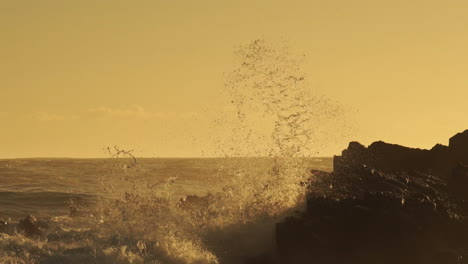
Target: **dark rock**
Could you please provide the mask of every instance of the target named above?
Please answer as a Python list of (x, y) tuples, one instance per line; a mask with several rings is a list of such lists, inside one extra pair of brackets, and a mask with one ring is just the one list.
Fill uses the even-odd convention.
[[(340, 176), (329, 174), (327, 184), (331, 183), (336, 187), (320, 192), (310, 192), (307, 201), (307, 211), (299, 216), (287, 218), (284, 222), (277, 224), (276, 235), (279, 263), (319, 263), (323, 264), (354, 263), (364, 264), (379, 263), (391, 264), (396, 263), (410, 264), (419, 263), (463, 263), (457, 261), (468, 254), (468, 226), (465, 220), (459, 218), (459, 209), (450, 198), (443, 187), (439, 188), (440, 182), (430, 176), (416, 175), (408, 183), (404, 177), (399, 177), (370, 169), (362, 169), (361, 176), (353, 175), (346, 181)], [(317, 185), (312, 184), (311, 188), (316, 189)]]
[(0, 220), (0, 232), (4, 232), (2, 231), (5, 230), (7, 225), (7, 222), (3, 221)]
[(345, 174), (354, 172), (362, 166), (370, 167), (387, 173), (404, 172), (411, 173), (416, 172), (425, 173), (446, 179), (453, 177), (454, 168), (460, 163), (468, 164), (468, 130), (451, 137), (449, 141), (449, 146), (444, 146), (440, 144), (435, 145), (431, 150), (426, 150), (410, 148), (394, 144), (389, 144), (381, 141), (375, 142), (366, 147), (356, 142), (351, 142), (347, 149), (343, 150), (342, 155), (334, 157), (334, 172), (338, 174)]
[(14, 229), (15, 230), (13, 225), (8, 222), (0, 220), (0, 233), (4, 233), (8, 234), (12, 235), (10, 234), (14, 233)]
[(32, 215), (28, 215), (25, 219), (19, 221), (18, 227), (21, 232), (23, 232), (26, 236), (33, 237), (37, 237), (42, 235), (41, 222), (36, 219), (37, 218)]
[(465, 217), (468, 213), (468, 166), (462, 164), (468, 164), (468, 130), (451, 138), (449, 146), (437, 145), (430, 150), (414, 149), (382, 142), (374, 142), (367, 148), (356, 142), (351, 142), (342, 155), (334, 158), (334, 172), (330, 173), (313, 171), (308, 194), (306, 211), (299, 215), (287, 219), (276, 226), (277, 263), (309, 263), (332, 264), (344, 263), (359, 264), (387, 263), (416, 264), (422, 263), (441, 264), (461, 264), (468, 258), (468, 221)]
[(453, 169), (453, 171), (451, 177), (449, 177), (448, 181), (448, 185), (452, 191), (455, 196), (460, 197), (465, 200), (468, 200), (468, 166), (458, 163)]
[(274, 261), (272, 256), (268, 253), (264, 253), (257, 256), (249, 257), (245, 259), (244, 264), (270, 264)]
[(468, 150), (468, 130), (464, 130), (466, 131), (457, 134), (451, 138), (449, 140), (449, 147), (455, 155), (456, 156), (461, 157), (465, 160), (467, 159), (466, 154)]

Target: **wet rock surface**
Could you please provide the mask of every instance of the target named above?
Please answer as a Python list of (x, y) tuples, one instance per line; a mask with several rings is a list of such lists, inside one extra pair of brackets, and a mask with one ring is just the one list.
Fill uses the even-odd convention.
[(34, 216), (30, 215), (29, 214), (26, 218), (20, 221), (18, 226), (20, 231), (25, 232), (23, 233), (27, 236), (33, 237), (34, 236), (40, 236), (42, 232), (41, 231), (38, 220)]
[(437, 143), (432, 149), (427, 150), (404, 147), (396, 144), (391, 144), (380, 141), (373, 143), (366, 147), (357, 142), (350, 142), (348, 148), (343, 151), (341, 156), (334, 156), (334, 173), (341, 174), (352, 171), (357, 167), (364, 165), (385, 172), (422, 172), (443, 178), (450, 176), (453, 170), (459, 163), (464, 164), (468, 164), (468, 130), (467, 130), (450, 138), (448, 147)]
[(443, 264), (468, 263), (468, 228), (466, 199), (468, 194), (468, 168), (464, 165), (468, 160), (468, 130), (451, 138), (448, 147), (437, 145), (431, 150), (412, 149), (381, 142), (373, 143), (367, 148), (353, 141), (341, 157), (335, 157), (334, 173), (314, 171), (307, 198), (307, 208), (305, 212), (289, 218), (276, 225), (276, 241), (277, 251), (275, 260), (270, 263), (313, 263), (328, 264), (349, 263), (372, 264), (376, 263), (391, 264), (397, 263), (410, 264), (420, 263)]
[(277, 225), (276, 234), (278, 253), (280, 263), (415, 263), (462, 263), (463, 257), (468, 256), (468, 226), (463, 216), (462, 201), (456, 200), (449, 196), (442, 180), (430, 176), (420, 175), (395, 175), (387, 174), (371, 169), (363, 168), (358, 174), (347, 177), (332, 174), (320, 175), (325, 179), (320, 179), (311, 186), (315, 188), (326, 183), (321, 192), (310, 192), (307, 202), (307, 209), (305, 213), (288, 219)]
[(0, 233), (11, 235), (18, 233), (25, 235), (26, 237), (37, 238), (45, 235), (46, 231), (48, 227), (47, 221), (43, 219), (39, 220), (33, 215), (28, 215), (27, 217), (21, 220), (17, 221), (12, 221), (0, 220)]
[(0, 233), (10, 234), (14, 233), (16, 229), (14, 225), (13, 225), (8, 221), (6, 221), (0, 220)]

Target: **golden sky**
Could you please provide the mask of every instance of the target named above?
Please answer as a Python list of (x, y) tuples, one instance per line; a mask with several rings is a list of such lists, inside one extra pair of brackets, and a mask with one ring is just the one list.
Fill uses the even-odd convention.
[(305, 70), (314, 93), (326, 95), (349, 109), (354, 128), (348, 137), (337, 138), (332, 147), (322, 150), (321, 155), (338, 154), (351, 139), (367, 144), (378, 139), (415, 147), (430, 148), (436, 142), (447, 144), (449, 136), (468, 128), (468, 1), (464, 0), (308, 0), (304, 1), (242, 0), (231, 1), (207, 0), (192, 1), (46, 0), (0, 0), (0, 123), (0, 158), (27, 157), (104, 157), (103, 147), (115, 144), (134, 149), (139, 156), (200, 156), (203, 151), (209, 153), (206, 136), (210, 129), (210, 120), (216, 111), (225, 107), (219, 97), (224, 83), (223, 74), (232, 70), (234, 49), (240, 44), (259, 38), (283, 38), (307, 55)]

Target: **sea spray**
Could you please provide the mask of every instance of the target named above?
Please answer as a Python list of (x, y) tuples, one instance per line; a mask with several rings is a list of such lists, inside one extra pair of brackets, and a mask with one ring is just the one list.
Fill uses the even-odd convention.
[[(308, 162), (307, 158), (315, 154), (316, 128), (322, 124), (320, 119), (314, 119), (315, 115), (332, 117), (341, 109), (323, 97), (313, 95), (302, 66), (305, 59), (305, 55), (295, 51), (283, 42), (275, 43), (259, 39), (241, 46), (236, 52), (238, 61), (232, 72), (227, 75), (226, 90), (229, 95), (231, 105), (235, 113), (227, 122), (217, 121), (224, 125), (223, 132), (229, 127), (232, 133), (223, 133), (219, 141), (218, 152), (227, 157), (258, 157), (247, 159), (225, 159), (229, 162), (234, 163), (226, 166), (237, 168), (234, 176), (227, 179), (222, 175), (225, 189), (238, 189), (230, 191), (238, 196), (239, 206), (257, 214), (278, 215), (284, 210), (288, 210), (297, 206), (303, 198), (306, 178), (310, 177), (307, 172)], [(270, 161), (270, 168), (259, 170), (259, 156)], [(238, 221), (251, 216), (253, 220), (258, 215), (242, 212), (242, 216), (237, 217)]]
[[(114, 199), (103, 203), (99, 219), (106, 234), (114, 234), (119, 243), (126, 246), (125, 251), (139, 256), (143, 253), (136, 244), (144, 245), (146, 257), (170, 263), (208, 263), (225, 262), (242, 256), (256, 254), (272, 247), (274, 222), (300, 207), (303, 202), (306, 178), (311, 176), (307, 173), (307, 158), (310, 154), (313, 132), (309, 117), (313, 110), (314, 100), (306, 86), (304, 74), (300, 68), (302, 57), (295, 54), (286, 47), (279, 48), (263, 40), (256, 40), (240, 48), (236, 53), (240, 61), (239, 66), (228, 76), (226, 86), (236, 113), (229, 121), (229, 126), (233, 128), (231, 134), (223, 134), (218, 147), (223, 156), (224, 169), (219, 170), (219, 177), (208, 183), (213, 187), (210, 195), (183, 201), (177, 206), (170, 199), (171, 183), (175, 178), (162, 183), (148, 182), (147, 178), (138, 176), (144, 173), (130, 153), (116, 149), (110, 154), (119, 162), (114, 165), (106, 188)], [(245, 242), (253, 237), (258, 237), (254, 245)], [(258, 118), (262, 119), (265, 125), (257, 125)]]
[(288, 46), (272, 44), (264, 40), (255, 40), (239, 48), (236, 53), (239, 60), (238, 66), (227, 76), (226, 89), (230, 97), (235, 114), (229, 118), (215, 121), (231, 132), (222, 134), (217, 143), (218, 153), (223, 157), (220, 161), (223, 165), (217, 176), (205, 184), (210, 185), (211, 193), (205, 196), (183, 200), (177, 204), (171, 199), (171, 186), (176, 179), (168, 175), (165, 182), (151, 182), (140, 175), (145, 173), (130, 153), (116, 149), (111, 153), (116, 161), (106, 188), (114, 199), (104, 202), (98, 221), (102, 225), (103, 236), (111, 234), (116, 244), (105, 251), (116, 256), (117, 252), (125, 253), (134, 262), (138, 260), (155, 260), (165, 263), (238, 263), (243, 257), (257, 254), (273, 249), (273, 223), (303, 207), (307, 179), (311, 176), (307, 171), (309, 159), (314, 152), (314, 128), (320, 125), (312, 117), (336, 112), (328, 100), (313, 96), (308, 88), (305, 75), (301, 68), (304, 55), (293, 52)]
[(310, 157), (314, 154), (321, 120), (336, 114), (334, 106), (322, 98), (313, 96), (308, 87), (307, 78), (302, 69), (303, 55), (282, 44), (276, 44), (263, 40), (255, 40), (240, 47), (236, 52), (238, 63), (232, 72), (228, 74), (225, 88), (229, 96), (233, 115), (226, 114), (216, 120), (218, 130), (213, 131), (219, 158), (212, 161), (218, 163), (220, 169), (205, 182), (211, 194), (203, 196), (191, 196), (179, 201), (174, 192), (177, 175), (165, 175), (165, 179), (153, 177), (131, 152), (116, 147), (107, 149), (110, 158), (100, 176), (101, 193), (96, 207), (81, 214), (75, 205), (70, 205), (71, 216), (57, 217), (50, 220), (48, 229), (38, 238), (26, 237), (20, 233), (0, 234), (0, 260), (5, 263), (161, 263), (171, 264), (206, 263), (240, 263), (246, 257), (274, 250), (274, 224), (282, 218), (302, 208), (304, 200)]
[(111, 174), (102, 176), (109, 182), (110, 188), (105, 188), (112, 199), (102, 200), (99, 209), (99, 213), (96, 219), (102, 236), (110, 236), (115, 245), (104, 249), (109, 253), (116, 254), (125, 247), (124, 251), (127, 255), (119, 257), (133, 258), (131, 262), (140, 261), (158, 261), (162, 263), (218, 263), (217, 258), (203, 247), (198, 234), (196, 224), (188, 213), (175, 204), (172, 198), (173, 184), (176, 179), (169, 176), (163, 181), (155, 181), (147, 177), (143, 177), (145, 171), (136, 161), (130, 153), (116, 148), (112, 153), (113, 157), (111, 167), (118, 170), (110, 169)]
[[(313, 95), (309, 87), (306, 75), (302, 69), (305, 56), (282, 43), (278, 44), (259, 39), (243, 45), (236, 51), (237, 65), (232, 72), (227, 75), (226, 87), (233, 115), (224, 114), (221, 120), (216, 120), (217, 129), (221, 126), (218, 141), (218, 154), (224, 157), (226, 170), (220, 172), (218, 182), (213, 184), (220, 190), (209, 197), (216, 205), (205, 221), (210, 228), (221, 230), (236, 230), (244, 233), (243, 237), (234, 236), (238, 244), (246, 245), (238, 249), (236, 254), (252, 255), (274, 248), (273, 237), (274, 223), (298, 210), (303, 209), (307, 179), (312, 176), (308, 173), (310, 157), (317, 153), (315, 147), (320, 136), (316, 134), (322, 124), (341, 119), (341, 108), (324, 97)], [(247, 243), (255, 236), (257, 245)], [(228, 236), (223, 236), (224, 240), (233, 239)]]

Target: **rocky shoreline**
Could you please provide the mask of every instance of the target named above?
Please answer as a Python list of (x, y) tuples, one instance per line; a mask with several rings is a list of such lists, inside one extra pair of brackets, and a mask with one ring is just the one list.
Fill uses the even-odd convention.
[(267, 263), (311, 263), (330, 264), (347, 263), (372, 264), (376, 263), (391, 264), (397, 263), (410, 264), (424, 263), (441, 264), (456, 264), (468, 262), (468, 213), (466, 200), (468, 196), (468, 169), (463, 164), (468, 162), (468, 130), (451, 138), (449, 146), (437, 145), (430, 150), (413, 149), (382, 142), (375, 142), (367, 148), (356, 142), (352, 142), (342, 155), (334, 157), (334, 169), (332, 173), (314, 171), (307, 200), (307, 208), (305, 212), (277, 224), (276, 231), (277, 253)]
[[(334, 157), (334, 172), (313, 170), (308, 186), (306, 210), (276, 223), (274, 245), (273, 251), (253, 257), (248, 257), (244, 263), (255, 264), (300, 264), (305, 263), (332, 264), (396, 264), (455, 264), (468, 263), (468, 166), (468, 130), (451, 137), (448, 147), (439, 144), (430, 150), (414, 149), (382, 142), (376, 142), (367, 147), (352, 141), (342, 155)], [(89, 240), (100, 240), (90, 231), (72, 227), (82, 226), (79, 221), (87, 221), (86, 217), (82, 219), (75, 207), (70, 207), (69, 216), (56, 221), (51, 219), (36, 219), (32, 214), (19, 221), (0, 221), (0, 237), (19, 235), (39, 241), (58, 241), (71, 244)], [(84, 263), (94, 260), (98, 263), (106, 263), (104, 257), (97, 257), (91, 246), (77, 244), (58, 256), (50, 256), (42, 251), (42, 263), (71, 263), (70, 259), (78, 259)], [(213, 196), (188, 196), (180, 201), (179, 207), (191, 210), (205, 206)]]

